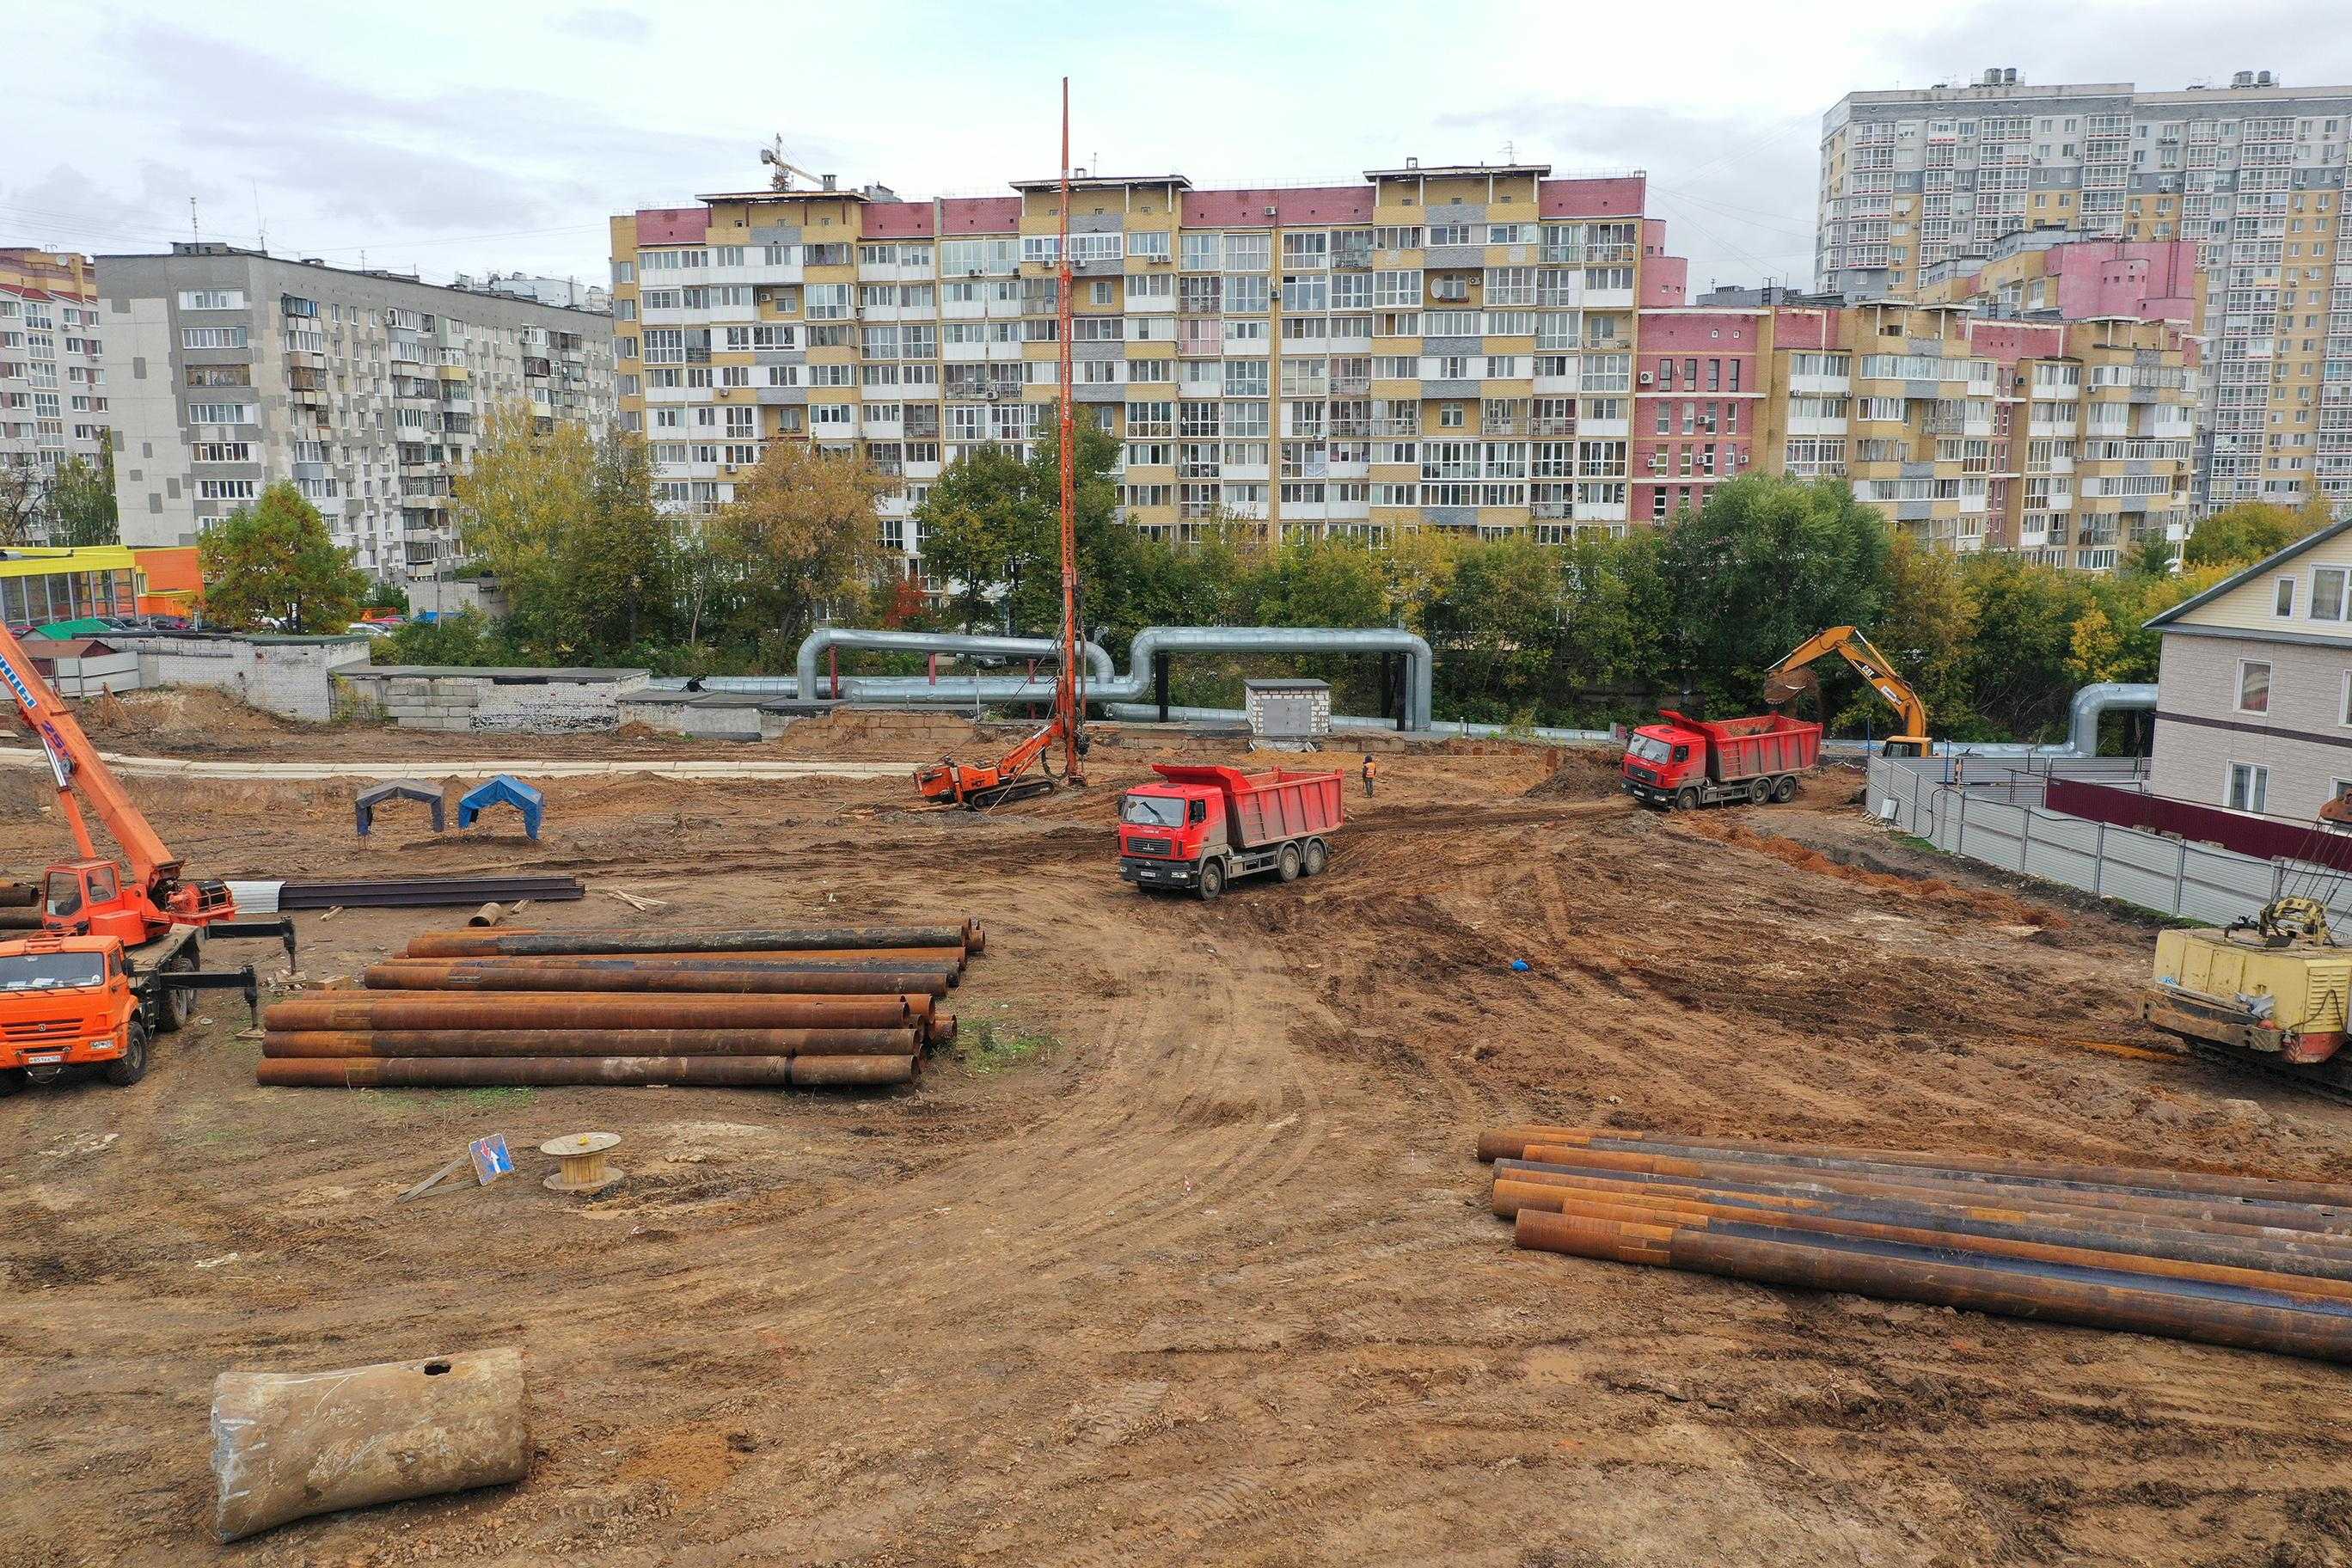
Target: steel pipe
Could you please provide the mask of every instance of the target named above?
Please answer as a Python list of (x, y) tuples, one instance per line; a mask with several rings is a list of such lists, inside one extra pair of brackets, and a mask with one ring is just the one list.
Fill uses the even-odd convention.
[(1790, 1232), (1902, 1243), (1925, 1247), (2096, 1268), (2270, 1290), (2340, 1303), (2352, 1310), (2352, 1282), (2273, 1268), (2256, 1252), (2250, 1260), (2184, 1258), (2170, 1249), (2150, 1249), (2142, 1238), (2086, 1230), (1996, 1235), (1927, 1223), (1927, 1216), (1893, 1215), (1884, 1219), (1860, 1219), (1832, 1213), (1754, 1208), (1698, 1199), (1642, 1198), (1577, 1194), (1567, 1190), (1529, 1187), (1524, 1207), (1582, 1217), (1643, 1223), (1673, 1222), (1696, 1230), (1728, 1223)]
[(1774, 1154), (1729, 1149), (1692, 1150), (1682, 1152), (1612, 1149), (1593, 1145), (1555, 1146), (1530, 1143), (1528, 1151), (1538, 1160), (1672, 1174), (1721, 1174), (1736, 1172), (1844, 1175), (1885, 1184), (1928, 1182), (1970, 1191), (2063, 1192), (2123, 1200), (2136, 1205), (2197, 1204), (2231, 1209), (2256, 1222), (2314, 1229), (2352, 1228), (2352, 1213), (2293, 1200), (2267, 1201), (2164, 1185), (2150, 1186), (2074, 1180), (2064, 1177), (1971, 1171), (1886, 1162)]
[[(795, 695), (803, 700), (829, 694), (832, 683), (818, 674), (825, 655), (839, 649), (968, 655), (1019, 659), (1060, 660), (1062, 639), (908, 631), (887, 631), (829, 626), (817, 627), (803, 638), (795, 653)], [(964, 702), (982, 693), (1010, 701), (1028, 695), (1040, 701), (1051, 701), (1055, 685), (1053, 679), (956, 678), (932, 684), (919, 678), (852, 677), (841, 678), (843, 691), (852, 697), (867, 690), (909, 691), (919, 686), (929, 688), (937, 701)], [(1087, 640), (1081, 645), (1088, 688), (1116, 685), (1115, 666), (1108, 651)]]
[(767, 1056), (626, 1056), (619, 1057), (525, 1058), (262, 1058), (257, 1065), (257, 1083), (268, 1087), (422, 1088), (499, 1086), (667, 1085), (743, 1087), (786, 1087), (792, 1082), (792, 1058)]
[[(382, 962), (415, 970), (436, 969), (451, 973), (559, 969), (586, 972), (631, 973), (726, 973), (869, 974), (893, 973), (916, 973), (944, 977), (950, 985), (960, 984), (962, 964), (951, 960), (903, 957), (845, 958), (829, 950), (822, 953), (794, 952), (759, 954), (738, 952), (600, 956), (593, 955), (503, 956), (464, 958), (392, 958)], [(933, 950), (897, 950), (904, 954)]]
[(2280, 1293), (2011, 1259), (1961, 1258), (1936, 1250), (1848, 1238), (1810, 1237), (1801, 1241), (1730, 1227), (1721, 1232), (1577, 1218), (1528, 1210), (1515, 1222), (1517, 1245), (1534, 1249), (1667, 1267), (1769, 1284), (1866, 1296), (2164, 1336), (2338, 1362), (2352, 1361), (2352, 1315)]
[(1528, 1167), (1518, 1162), (1497, 1162), (1497, 1185), (1561, 1187), (1585, 1192), (1723, 1199), (1769, 1206), (1840, 1212), (1899, 1212), (1939, 1215), (1939, 1223), (2032, 1226), (2084, 1228), (2258, 1248), (2267, 1256), (2306, 1259), (2298, 1271), (2352, 1278), (2352, 1240), (2322, 1233), (2209, 1219), (2195, 1212), (2066, 1204), (2062, 1198), (2037, 1197), (2028, 1202), (1990, 1204), (1974, 1194), (1932, 1186), (1881, 1186), (1862, 1183), (1700, 1181), (1623, 1173), (1568, 1173), (1555, 1167)]
[(290, 1032), (436, 1028), (498, 1029), (831, 1028), (903, 1028), (931, 1015), (931, 997), (921, 994), (882, 996), (677, 994), (662, 995), (584, 993), (398, 993), (352, 991), (312, 994), (271, 1004), (262, 1012), (265, 1031)]
[(1478, 1139), (1479, 1159), (1522, 1158), (1527, 1143), (1700, 1151), (1724, 1151), (1865, 1161), (2022, 1176), (2029, 1175), (2130, 1185), (2168, 1186), (2268, 1200), (2352, 1208), (2352, 1185), (2300, 1182), (2148, 1167), (2031, 1161), (1961, 1153), (1948, 1154), (1720, 1137), (1681, 1137), (1642, 1131), (1528, 1125), (1491, 1130)]
[(840, 948), (958, 948), (976, 954), (984, 944), (977, 921), (969, 920), (952, 926), (689, 931), (497, 931), (466, 930), (420, 933), (408, 943), (407, 957), (602, 956), (649, 953), (813, 951)]
[(915, 994), (943, 997), (953, 978), (940, 971), (778, 972), (746, 969), (696, 971), (677, 969), (604, 970), (545, 964), (506, 968), (439, 968), (426, 964), (390, 962), (371, 966), (362, 973), (364, 984), (373, 991), (551, 992), (783, 994), (812, 996)]
[(920, 1075), (922, 1061), (920, 1054), (863, 1056), (803, 1056), (792, 1058), (791, 1083), (795, 1087), (885, 1086), (912, 1082)]
[(923, 1032), (911, 1026), (900, 1028), (708, 1029), (475, 1029), (460, 1028), (265, 1032), (261, 1049), (268, 1058), (357, 1058), (762, 1055), (766, 1056), (829, 1055), (881, 1056), (919, 1054), (923, 1046)]

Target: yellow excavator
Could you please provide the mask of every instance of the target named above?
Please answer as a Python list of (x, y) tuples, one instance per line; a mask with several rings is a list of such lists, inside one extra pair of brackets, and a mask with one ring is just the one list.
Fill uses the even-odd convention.
[[(1892, 757), (1926, 756), (1933, 746), (1927, 733), (1927, 714), (1924, 702), (1887, 659), (1854, 626), (1837, 626), (1826, 629), (1811, 637), (1769, 668), (1764, 680), (1764, 700), (1777, 710), (1809, 692), (1818, 710), (1822, 709), (1818, 678), (1811, 667), (1819, 659), (1832, 653), (1843, 658), (1875, 693), (1895, 710), (1902, 724), (1899, 732), (1885, 739), (1880, 752)], [(1821, 710), (1821, 719), (1826, 723), (1829, 714)]]
[(2352, 954), (2332, 929), (2327, 903), (2352, 867), (2352, 793), (2332, 798), (2321, 805), (2302, 867), (2285, 879), (2277, 897), (2254, 916), (2222, 929), (2175, 929), (2159, 932), (2151, 988), (2141, 1004), (2144, 1021), (2200, 1052), (2240, 1057), (2324, 1090), (2352, 1091), (2352, 1054), (2344, 1050), (2352, 996)]

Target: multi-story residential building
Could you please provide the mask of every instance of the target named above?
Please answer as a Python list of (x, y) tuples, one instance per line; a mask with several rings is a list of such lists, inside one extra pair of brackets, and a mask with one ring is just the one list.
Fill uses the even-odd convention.
[[(1419, 527), (1564, 539), (1577, 527), (1622, 528), (1651, 505), (1630, 464), (1636, 328), (1643, 307), (1681, 303), (1686, 269), (1644, 212), (1642, 176), (1555, 179), (1543, 164), (1423, 167), (1412, 162), (1340, 186), (1196, 191), (1181, 174), (1074, 179), (1072, 219), (1074, 399), (1081, 415), (1121, 438), (1124, 515), (1140, 529), (1179, 534), (1214, 516), (1257, 520), (1291, 536), (1339, 533), (1380, 541)], [(688, 511), (721, 505), (764, 442), (784, 437), (863, 450), (906, 483), (881, 521), (885, 542), (918, 570), (921, 545), (908, 519), (941, 468), (975, 446), (1027, 443), (1056, 394), (1057, 180), (1014, 182), (1007, 196), (917, 201), (824, 184), (702, 195), (699, 206), (638, 211), (612, 220), (619, 406), (651, 442), (664, 503)]]
[(1697, 306), (1641, 311), (1632, 469), (1654, 522), (1705, 502), (1711, 488), (1751, 470), (1845, 479), (1896, 527), (1935, 548), (1961, 552), (1990, 549), (2020, 552), (2050, 564), (2091, 571), (2111, 570), (2124, 549), (2148, 539), (2185, 538), (2197, 383), (2194, 342), (2170, 323), (2124, 316), (2081, 321), (2003, 320), (1963, 306), (1847, 305), (1833, 300), (1772, 307)]
[(460, 273), (452, 285), (463, 289), (506, 294), (534, 300), (542, 304), (567, 306), (601, 313), (609, 312), (611, 293), (603, 284), (584, 284), (576, 278), (564, 279), (491, 271), (479, 280)]
[(0, 249), (0, 463), (52, 474), (74, 456), (96, 463), (103, 451), (110, 416), (103, 360), (96, 323), (96, 296), (88, 258), (18, 247)]
[(350, 270), (215, 244), (183, 242), (167, 254), (98, 258), (100, 330), (116, 366), (117, 489), (124, 542), (137, 546), (192, 544), (211, 522), (254, 500), (268, 483), (290, 479), (319, 509), (358, 565), (384, 580), (435, 576), (455, 562), (448, 500), (488, 410), (505, 403), (526, 403), (543, 426), (572, 420), (601, 429), (612, 417), (612, 324), (609, 315), (436, 285), (391, 272)]
[(1969, 85), (1849, 94), (1824, 117), (1818, 202), (1816, 280), (1852, 298), (1918, 299), (1923, 270), (2021, 234), (2050, 229), (2116, 239), (2195, 241), (2209, 350), (2194, 500), (2201, 511), (2249, 499), (2294, 504), (2315, 494), (2352, 509), (2352, 286), (2336, 281), (2336, 267), (2352, 261), (2352, 240), (2341, 220), (2348, 144), (2352, 146), (2352, 87), (2288, 89), (2266, 71), (2238, 71), (2228, 87), (2145, 93), (2127, 82), (2037, 87), (2001, 68)]
[(1980, 310), (2001, 317), (2032, 316), (2075, 321), (2118, 317), (2168, 321), (2199, 337), (2204, 305), (2198, 283), (2196, 243), (2179, 240), (2143, 241), (2087, 238), (2064, 230), (2006, 236), (1985, 248), (1923, 266), (1916, 300), (1921, 304), (1975, 303)]

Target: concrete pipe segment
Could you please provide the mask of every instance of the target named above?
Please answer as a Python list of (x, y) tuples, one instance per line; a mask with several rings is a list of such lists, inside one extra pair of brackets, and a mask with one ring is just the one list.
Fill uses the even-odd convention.
[(272, 1032), (440, 1028), (635, 1029), (701, 1028), (902, 1028), (930, 1016), (933, 1000), (927, 994), (852, 996), (676, 994), (652, 995), (587, 993), (403, 993), (351, 991), (317, 994), (274, 1003), (264, 1009), (264, 1029)]
[(490, 1349), (413, 1361), (303, 1373), (229, 1372), (216, 1378), (211, 1412), (212, 1465), (218, 1489), (214, 1527), (222, 1542), (236, 1541), (283, 1522), (319, 1513), (522, 1480), (533, 1454), (525, 1406), (522, 1354), (514, 1349)]
[(813, 1029), (476, 1030), (465, 1029), (276, 1032), (263, 1036), (264, 1058), (565, 1057), (570, 1056), (881, 1056), (918, 1054), (922, 1047), (922, 1034), (912, 1027)]

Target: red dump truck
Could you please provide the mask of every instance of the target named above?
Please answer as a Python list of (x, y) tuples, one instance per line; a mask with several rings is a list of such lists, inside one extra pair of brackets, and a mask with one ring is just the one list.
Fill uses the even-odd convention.
[(1253, 774), (1223, 765), (1153, 764), (1162, 782), (1135, 787), (1121, 798), (1119, 835), (1120, 877), (1143, 890), (1191, 888), (1204, 900), (1215, 899), (1234, 878), (1273, 871), (1285, 882), (1321, 872), (1329, 856), (1327, 836), (1344, 820), (1342, 775), (1336, 772), (1271, 772)]
[(1621, 763), (1624, 790), (1648, 804), (1680, 809), (1728, 803), (1787, 802), (1797, 793), (1799, 774), (1817, 763), (1822, 731), (1820, 724), (1801, 721), (1779, 713), (1719, 721), (1696, 721), (1672, 710), (1661, 710), (1662, 722), (1635, 730)]

